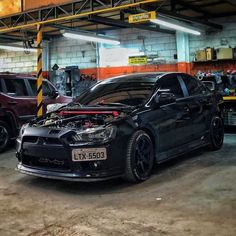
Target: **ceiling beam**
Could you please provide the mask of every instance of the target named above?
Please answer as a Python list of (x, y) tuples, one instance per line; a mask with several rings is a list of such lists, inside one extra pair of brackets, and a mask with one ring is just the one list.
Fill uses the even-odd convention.
[(202, 8), (195, 5), (193, 5), (187, 2), (180, 0), (176, 0), (176, 2), (180, 5), (185, 7), (193, 11), (200, 13), (204, 15), (206, 14), (210, 16), (211, 14), (208, 12), (202, 9)]
[[(220, 0), (216, 2), (204, 3), (198, 6), (199, 7), (203, 8), (204, 7), (216, 6), (217, 5), (224, 4), (226, 3), (221, 1), (223, 0)], [(181, 11), (188, 10), (188, 7), (184, 6), (177, 8), (177, 11)]]
[(102, 24), (111, 26), (115, 26), (121, 28), (134, 28), (151, 31), (156, 32), (158, 32), (170, 34), (174, 34), (175, 32), (171, 30), (161, 29), (156, 27), (152, 27), (147, 25), (139, 24), (131, 24), (123, 21), (117, 20), (116, 20), (109, 18), (97, 16), (91, 16), (87, 19), (90, 21), (91, 21)]
[(169, 17), (172, 18), (174, 18), (178, 20), (183, 20), (188, 22), (197, 23), (211, 27), (216, 29), (221, 30), (223, 29), (223, 26), (219, 24), (214, 23), (200, 19), (191, 17), (176, 13), (164, 10), (158, 10), (159, 13)]
[(234, 6), (236, 6), (236, 0), (224, 0)]

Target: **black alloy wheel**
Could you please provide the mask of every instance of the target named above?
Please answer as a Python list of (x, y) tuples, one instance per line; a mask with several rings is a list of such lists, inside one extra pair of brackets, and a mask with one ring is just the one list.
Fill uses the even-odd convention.
[(125, 179), (131, 182), (140, 182), (145, 180), (149, 178), (151, 174), (153, 168), (154, 162), (154, 150), (152, 141), (149, 135), (145, 132), (141, 130), (139, 130), (133, 134), (130, 140), (129, 140), (127, 152), (126, 167)]
[(10, 131), (9, 127), (5, 122), (1, 121), (0, 122), (0, 152), (3, 152), (8, 145), (10, 140)]
[(211, 121), (210, 134), (210, 144), (209, 146), (211, 150), (218, 150), (222, 147), (224, 139), (224, 124), (223, 119), (218, 116), (214, 116)]

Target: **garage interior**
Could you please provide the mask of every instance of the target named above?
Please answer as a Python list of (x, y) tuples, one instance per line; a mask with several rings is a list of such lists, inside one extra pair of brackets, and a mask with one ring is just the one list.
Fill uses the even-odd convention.
[[(236, 137), (235, 132), (236, 98), (236, 0), (208, 0), (204, 1), (192, 0), (95, 0), (70, 1), (66, 0), (44, 0), (38, 1), (22, 0), (4, 1), (0, 5), (0, 73), (9, 74), (17, 73), (34, 75), (39, 80), (39, 74), (53, 83), (61, 94), (75, 98), (94, 83), (116, 76), (133, 73), (154, 72), (179, 72), (191, 74), (201, 80), (208, 78), (217, 82), (223, 78), (230, 78), (234, 87), (223, 88), (229, 97), (223, 98), (228, 105), (225, 117), (225, 138), (223, 148), (215, 152), (207, 152), (203, 149), (182, 156), (155, 167), (151, 178), (145, 182), (135, 185), (127, 183), (120, 179), (94, 183), (82, 183), (43, 179), (23, 175), (15, 171), (16, 160), (14, 143), (4, 152), (0, 154), (0, 236), (21, 235), (132, 235), (236, 235), (236, 157), (234, 152)], [(192, 31), (187, 33), (172, 27), (162, 26), (158, 19)], [(150, 18), (138, 20), (134, 16), (144, 17), (146, 12)], [(110, 40), (109, 44), (99, 43), (99, 40)], [(151, 12), (156, 14), (152, 20)], [(96, 37), (95, 41), (87, 38)], [(81, 40), (82, 35), (88, 39)]]

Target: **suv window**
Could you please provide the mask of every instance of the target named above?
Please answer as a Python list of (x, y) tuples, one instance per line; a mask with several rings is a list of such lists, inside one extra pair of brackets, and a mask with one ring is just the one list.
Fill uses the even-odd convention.
[(205, 91), (205, 92), (207, 91), (203, 84), (198, 80), (197, 79), (186, 74), (183, 74), (182, 77), (185, 83), (188, 90), (188, 92), (190, 96), (193, 96), (201, 94)]
[(184, 95), (181, 87), (177, 77), (177, 74), (171, 74), (166, 76), (165, 76), (158, 81), (157, 83), (159, 88), (162, 89), (169, 89), (171, 93), (172, 93), (177, 97), (175, 98), (180, 98), (184, 97)]
[[(42, 84), (43, 92), (43, 96), (49, 96), (47, 95), (51, 94), (52, 90), (49, 86), (49, 84), (45, 81), (44, 80)], [(37, 80), (31, 79), (28, 80), (28, 81), (31, 88), (34, 96), (37, 96)]]
[(28, 96), (28, 93), (24, 79), (20, 79), (16, 78), (18, 79), (4, 79), (5, 84), (6, 88), (8, 94), (14, 96)]

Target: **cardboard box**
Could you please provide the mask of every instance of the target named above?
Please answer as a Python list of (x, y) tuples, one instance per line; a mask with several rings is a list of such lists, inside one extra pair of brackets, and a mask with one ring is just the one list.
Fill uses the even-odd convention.
[(209, 61), (213, 60), (214, 58), (214, 49), (212, 48), (206, 48), (206, 60)]
[(216, 50), (217, 54), (217, 58), (218, 60), (225, 59), (233, 59), (233, 49), (231, 48), (220, 48)]
[(206, 61), (206, 51), (204, 50), (200, 50), (196, 51), (195, 57), (196, 59), (196, 61)]

